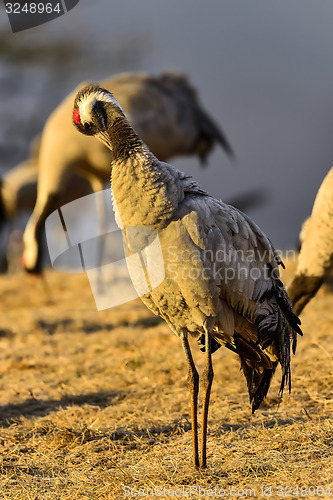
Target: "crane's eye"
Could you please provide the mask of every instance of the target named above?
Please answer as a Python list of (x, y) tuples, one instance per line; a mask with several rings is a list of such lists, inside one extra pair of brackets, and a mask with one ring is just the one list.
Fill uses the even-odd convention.
[(86, 122), (85, 121), (84, 126), (87, 132), (91, 131), (92, 127), (92, 124), (88, 122)]

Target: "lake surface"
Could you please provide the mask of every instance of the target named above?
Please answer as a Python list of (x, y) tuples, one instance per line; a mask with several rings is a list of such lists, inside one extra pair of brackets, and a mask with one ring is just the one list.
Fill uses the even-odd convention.
[(49, 113), (66, 94), (82, 79), (96, 80), (123, 71), (143, 71), (157, 73), (166, 69), (173, 69), (186, 73), (199, 91), (203, 104), (225, 131), (236, 152), (238, 162), (233, 166), (221, 150), (216, 150), (210, 158), (209, 168), (202, 170), (197, 159), (179, 159), (172, 161), (177, 167), (192, 174), (199, 183), (216, 197), (229, 200), (245, 192), (259, 189), (266, 194), (266, 202), (248, 212), (279, 248), (295, 247), (302, 220), (310, 213), (317, 189), (333, 162), (333, 108), (332, 101), (333, 79), (333, 3), (329, 1), (294, 0), (290, 2), (268, 2), (264, 0), (208, 0), (204, 2), (196, 0), (111, 0), (80, 0), (79, 4), (64, 16), (42, 26), (12, 35), (4, 10), (1, 6), (0, 37), (0, 168), (2, 172), (26, 157), (29, 141), (42, 127)]

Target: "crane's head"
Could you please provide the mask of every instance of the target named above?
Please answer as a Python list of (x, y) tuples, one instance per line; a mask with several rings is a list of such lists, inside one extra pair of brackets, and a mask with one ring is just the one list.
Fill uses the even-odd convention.
[(74, 102), (73, 117), (74, 124), (79, 131), (86, 135), (94, 136), (98, 139), (110, 149), (112, 149), (109, 135), (107, 132), (117, 116), (125, 116), (118, 102), (109, 91), (96, 85), (88, 85), (81, 89), (77, 94)]

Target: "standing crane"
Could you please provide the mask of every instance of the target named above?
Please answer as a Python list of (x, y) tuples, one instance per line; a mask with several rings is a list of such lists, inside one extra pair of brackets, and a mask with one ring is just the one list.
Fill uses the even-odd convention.
[[(163, 256), (165, 276), (160, 284), (141, 297), (147, 307), (166, 321), (172, 330), (181, 340), (188, 368), (188, 385), (191, 397), (191, 413), (194, 466), (202, 468), (206, 467), (206, 444), (209, 401), (213, 377), (212, 352), (222, 344), (238, 354), (246, 380), (253, 412), (258, 408), (266, 395), (273, 375), (279, 362), (282, 367), (281, 395), (286, 384), (291, 385), (290, 364), (290, 349), (295, 353), (297, 333), (302, 334), (298, 317), (293, 313), (290, 301), (281, 281), (278, 268), (282, 263), (270, 241), (250, 218), (231, 206), (213, 198), (188, 176), (156, 158), (133, 129), (116, 99), (108, 90), (90, 84), (79, 91), (74, 100), (73, 121), (80, 133), (96, 137), (112, 151), (111, 184), (117, 223), (123, 232), (125, 247), (130, 255), (134, 248), (128, 232), (133, 228), (150, 228), (157, 232)], [(206, 362), (202, 377), (203, 399), (200, 462), (199, 455), (197, 420), (199, 375), (194, 363), (188, 339), (189, 335), (204, 343)], [(145, 237), (138, 231), (138, 240)], [(141, 240), (133, 245), (143, 246)]]
[(293, 304), (294, 309), (297, 314), (301, 313), (306, 305), (317, 292), (327, 277), (331, 275), (333, 271), (333, 166), (327, 174), (322, 183), (318, 191), (313, 207), (311, 217), (305, 221), (301, 233), (301, 241), (302, 243), (295, 275), (292, 281), (288, 287), (288, 292)]
[[(156, 156), (163, 161), (175, 156), (188, 155), (198, 155), (204, 164), (214, 144), (219, 144), (229, 156), (233, 157), (233, 151), (224, 133), (204, 109), (199, 100), (197, 93), (185, 76), (181, 74), (167, 72), (155, 77), (144, 73), (124, 73), (101, 82), (107, 89), (112, 88), (129, 117), (135, 129), (149, 146)], [(46, 122), (42, 135), (38, 159), (38, 179), (37, 200), (24, 234), (24, 249), (22, 259), (26, 272), (39, 273), (42, 267), (41, 256), (41, 236), (45, 221), (48, 215), (59, 206), (64, 193), (68, 190), (70, 181), (74, 174), (79, 174), (89, 181), (94, 191), (102, 190), (104, 185), (109, 179), (109, 165), (112, 160), (112, 152), (102, 144), (74, 133), (71, 121), (71, 112), (73, 100), (78, 89), (74, 89), (54, 111)]]

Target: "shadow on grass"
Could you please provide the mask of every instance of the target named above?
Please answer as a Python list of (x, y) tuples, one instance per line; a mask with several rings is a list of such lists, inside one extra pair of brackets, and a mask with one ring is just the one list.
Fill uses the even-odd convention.
[(157, 425), (151, 425), (144, 428), (141, 428), (134, 426), (130, 428), (120, 427), (113, 431), (111, 436), (113, 441), (122, 441), (123, 446), (126, 443), (130, 444), (130, 448), (137, 447), (138, 441), (147, 441), (151, 444), (154, 444), (155, 440), (161, 443), (161, 438), (168, 438), (171, 436), (181, 435), (191, 430), (191, 425), (189, 421), (183, 418), (177, 419), (171, 422), (156, 426)]
[(233, 432), (246, 433), (250, 430), (264, 429), (281, 428), (286, 427), (292, 425), (296, 423), (307, 423), (310, 421), (322, 421), (332, 418), (328, 416), (322, 416), (318, 417), (314, 415), (310, 420), (308, 416), (298, 416), (287, 418), (283, 418), (278, 416), (274, 417), (267, 417), (263, 420), (257, 421), (253, 420), (245, 424), (229, 423), (220, 425), (214, 432), (214, 434), (217, 434), (229, 432)]
[[(67, 334), (82, 331), (85, 333), (89, 334), (97, 332), (101, 330), (106, 330), (110, 331), (116, 328), (120, 327), (143, 328), (150, 328), (160, 324), (164, 321), (159, 317), (148, 317), (146, 318), (140, 318), (133, 322), (125, 321), (117, 322), (117, 324), (86, 321), (81, 322), (70, 318), (66, 318), (53, 321), (41, 319), (36, 321), (37, 328), (50, 335), (54, 335), (56, 333), (63, 332)], [(0, 331), (0, 337), (1, 335), (1, 329)]]
[(45, 416), (54, 411), (71, 406), (82, 406), (87, 404), (92, 406), (96, 406), (100, 408), (104, 408), (111, 405), (116, 401), (119, 401), (125, 398), (128, 392), (120, 391), (115, 392), (104, 392), (92, 393), (81, 395), (67, 395), (57, 400), (43, 400), (32, 397), (18, 404), (11, 404), (0, 406), (0, 425), (3, 427), (8, 427), (17, 421), (22, 416), (26, 418), (41, 417)]
[[(37, 419), (48, 415), (60, 409), (65, 409), (69, 407), (89, 405), (104, 408), (122, 401), (130, 393), (127, 391), (116, 391), (114, 392), (99, 392), (82, 395), (68, 395), (56, 400), (42, 400), (32, 397), (18, 404), (11, 404), (0, 406), (0, 427), (7, 428), (18, 423), (21, 417), (28, 419)], [(143, 446), (152, 445), (156, 442), (160, 442), (170, 437), (183, 434), (191, 430), (191, 423), (184, 417), (159, 425), (148, 425), (143, 427), (135, 426), (120, 426), (111, 431), (106, 431), (105, 435), (111, 441), (118, 441), (123, 446), (128, 449), (137, 448)], [(51, 425), (53, 433), (63, 432), (57, 428), (57, 424), (53, 424), (51, 420), (47, 425)], [(89, 440), (101, 437), (100, 432), (97, 437), (93, 435), (93, 431), (89, 431)], [(66, 428), (67, 433), (70, 431)], [(84, 439), (87, 440), (86, 434)]]

